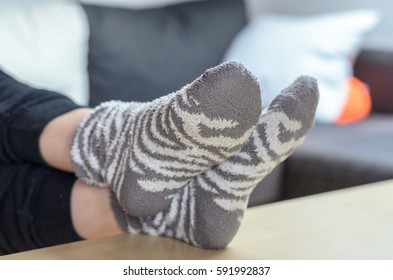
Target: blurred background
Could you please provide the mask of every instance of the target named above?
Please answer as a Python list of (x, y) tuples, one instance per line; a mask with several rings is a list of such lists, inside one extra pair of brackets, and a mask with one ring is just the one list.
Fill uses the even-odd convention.
[(274, 13), (297, 15), (308, 15), (318, 13), (335, 12), (345, 10), (364, 8), (371, 8), (376, 10), (381, 13), (381, 22), (371, 34), (367, 38), (365, 44), (367, 48), (382, 50), (393, 50), (393, 2), (386, 0), (348, 0), (344, 1), (336, 0), (323, 1), (303, 0), (297, 0), (293, 1), (287, 0), (245, 0), (247, 4), (247, 9), (248, 15), (252, 18), (259, 14)]

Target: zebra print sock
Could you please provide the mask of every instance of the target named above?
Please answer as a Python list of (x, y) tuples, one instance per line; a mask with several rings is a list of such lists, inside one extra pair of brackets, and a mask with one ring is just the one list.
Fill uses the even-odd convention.
[(127, 216), (119, 207), (115, 199), (112, 199), (113, 209), (121, 227), (128, 232), (163, 236), (175, 238), (199, 247), (210, 249), (218, 249), (226, 247), (236, 234), (246, 209), (250, 194), (258, 182), (262, 180), (272, 169), (285, 159), (302, 143), (306, 134), (313, 125), (318, 98), (317, 82), (313, 79), (308, 77), (300, 77), (289, 87), (282, 92), (262, 114), (259, 121), (248, 142), (237, 154), (197, 176), (184, 187), (172, 201), (169, 207), (159, 214), (147, 218)]
[(148, 103), (111, 101), (103, 104), (95, 109), (79, 126), (75, 135), (71, 151), (71, 156), (77, 177), (89, 184), (97, 186), (110, 186), (124, 210), (130, 215), (141, 216), (148, 216), (156, 214), (166, 208), (178, 190), (190, 179), (224, 160), (239, 151), (247, 141), (260, 116), (262, 106), (259, 85), (251, 73), (238, 63), (229, 62), (208, 70), (192, 83), (173, 93)]

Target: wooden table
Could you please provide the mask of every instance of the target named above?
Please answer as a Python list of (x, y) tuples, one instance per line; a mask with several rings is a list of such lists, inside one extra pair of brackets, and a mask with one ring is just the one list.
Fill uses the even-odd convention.
[(218, 251), (202, 250), (172, 239), (142, 235), (131, 235), (127, 234), (100, 239), (83, 241), (5, 256), (1, 259), (223, 259), (356, 259), (393, 259), (393, 180), (382, 182), (322, 194), (274, 203), (252, 208), (247, 211), (243, 224), (234, 240), (227, 249)]

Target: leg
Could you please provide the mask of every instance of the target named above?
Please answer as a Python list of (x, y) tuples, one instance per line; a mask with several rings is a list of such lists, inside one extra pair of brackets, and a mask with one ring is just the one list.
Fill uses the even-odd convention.
[(301, 77), (279, 95), (261, 116), (256, 128), (248, 142), (240, 152), (218, 165), (197, 176), (184, 187), (172, 201), (168, 208), (155, 216), (143, 218), (126, 215), (113, 197), (113, 207), (120, 224), (124, 231), (144, 233), (172, 237), (197, 246), (210, 249), (217, 249), (224, 248), (234, 237), (239, 227), (246, 208), (249, 196), (256, 184), (261, 180), (276, 166), (290, 155), (302, 142), (313, 124), (318, 98), (318, 91), (316, 81), (306, 77)]
[[(0, 163), (13, 163), (30, 162), (43, 165), (47, 165), (39, 148), (40, 142), (44, 142), (44, 146), (49, 145), (50, 149), (57, 142), (60, 146), (65, 138), (65, 142), (70, 141), (67, 137), (62, 138), (55, 135), (52, 142), (44, 139), (40, 139), (42, 132), (49, 122), (62, 115), (81, 108), (70, 99), (58, 93), (42, 90), (32, 88), (17, 81), (0, 70)], [(66, 160), (70, 157), (60, 155), (54, 162), (55, 168), (57, 162)], [(65, 133), (69, 130), (62, 131), (60, 126), (60, 133)], [(67, 128), (63, 121), (60, 125)], [(47, 160), (51, 160), (46, 153)], [(71, 121), (72, 126), (72, 121), (75, 117)]]
[[(0, 230), (0, 253), (10, 253), (79, 240), (81, 238), (91, 238), (115, 233), (119, 231), (111, 213), (105, 211), (109, 209), (108, 190), (89, 188), (75, 178), (73, 174), (58, 171), (44, 166), (49, 165), (58, 169), (72, 171), (72, 167), (69, 154), (72, 137), (80, 120), (90, 113), (89, 109), (81, 108), (65, 96), (52, 92), (32, 88), (18, 82), (0, 70)], [(28, 164), (22, 162), (31, 162), (39, 165)], [(96, 215), (92, 210), (97, 211)]]
[(70, 172), (74, 171), (73, 164), (72, 166), (70, 153), (72, 141), (77, 127), (83, 119), (91, 113), (91, 109), (85, 108), (79, 108), (61, 115), (51, 120), (44, 128), (39, 138), (39, 149), (43, 159), (49, 165), (57, 169)]
[(12, 253), (69, 242), (79, 240), (80, 238), (74, 229), (71, 218), (70, 205), (71, 189), (76, 179), (73, 174), (62, 172), (46, 167), (30, 164), (2, 164), (0, 167), (0, 250), (4, 253)]
[(52, 168), (29, 164), (9, 164), (0, 166), (0, 254), (14, 253), (44, 247), (80, 240), (82, 238), (87, 239), (117, 234), (120, 230), (114, 218), (110, 205), (108, 189), (101, 189), (87, 186), (77, 179), (73, 174), (56, 170)]

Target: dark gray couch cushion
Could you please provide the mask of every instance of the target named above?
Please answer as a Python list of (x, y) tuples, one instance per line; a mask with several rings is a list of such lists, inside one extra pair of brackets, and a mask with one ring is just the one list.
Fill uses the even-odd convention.
[(257, 185), (251, 194), (248, 205), (250, 207), (278, 201), (282, 199), (282, 187), (281, 189), (284, 173), (284, 164), (280, 164), (268, 175)]
[(148, 101), (177, 90), (193, 80), (207, 69), (219, 64), (226, 49), (230, 42), (236, 34), (246, 23), (244, 4), (242, 0), (211, 0), (180, 4), (158, 9), (140, 10), (133, 10), (86, 5), (84, 7), (87, 13), (91, 29), (89, 57), (90, 93), (91, 91), (90, 105), (94, 106), (103, 101), (110, 99), (141, 101)]
[(284, 178), (284, 192), (285, 198), (289, 198), (312, 194), (393, 178), (393, 114), (379, 114), (375, 113), (365, 120), (351, 125), (340, 126), (321, 124), (317, 124), (311, 131), (303, 144), (286, 162), (286, 174)]

